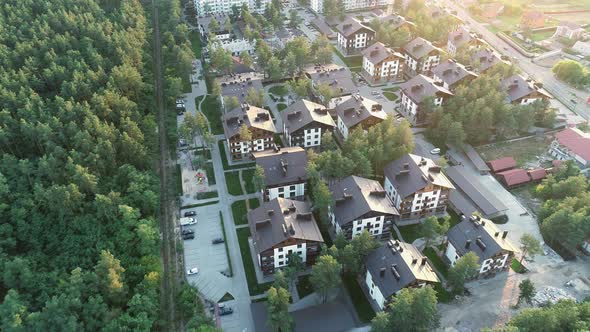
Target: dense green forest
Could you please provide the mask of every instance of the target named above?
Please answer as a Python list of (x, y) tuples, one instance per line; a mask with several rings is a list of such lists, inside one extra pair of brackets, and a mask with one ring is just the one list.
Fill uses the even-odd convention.
[(156, 217), (159, 203), (158, 182), (155, 171), (155, 151), (157, 147), (149, 21), (146, 12), (138, 0), (3, 0), (0, 5), (0, 302), (0, 331), (116, 331), (153, 329), (158, 319), (160, 274), (159, 235)]

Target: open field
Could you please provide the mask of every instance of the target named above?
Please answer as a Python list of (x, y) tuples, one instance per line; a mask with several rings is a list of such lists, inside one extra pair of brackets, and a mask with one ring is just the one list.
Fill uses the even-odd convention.
[(475, 148), (482, 157), (483, 159), (487, 161), (504, 157), (512, 156), (516, 161), (519, 166), (523, 166), (528, 162), (534, 162), (538, 159), (536, 157), (541, 155), (547, 151), (550, 143), (551, 143), (551, 138), (547, 137), (539, 138), (534, 137), (526, 139), (507, 143), (499, 143), (477, 147)]

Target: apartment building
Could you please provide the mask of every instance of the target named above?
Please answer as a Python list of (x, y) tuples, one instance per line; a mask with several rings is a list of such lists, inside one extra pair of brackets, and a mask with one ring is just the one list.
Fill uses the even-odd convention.
[(427, 112), (424, 110), (425, 106), (423, 103), (431, 99), (435, 107), (443, 104), (446, 99), (453, 95), (453, 93), (444, 87), (442, 82), (436, 82), (431, 78), (420, 74), (400, 85), (401, 89), (401, 104), (400, 111), (409, 122), (413, 125), (426, 125), (429, 121)]
[(530, 79), (525, 79), (522, 75), (516, 74), (501, 80), (501, 88), (507, 93), (508, 102), (514, 104), (526, 105), (534, 103), (536, 101), (546, 101), (552, 97), (542, 88), (542, 84), (535, 82)]
[(348, 136), (350, 132), (356, 128), (361, 128), (365, 130), (386, 119), (387, 115), (383, 109), (382, 105), (376, 101), (362, 96), (360, 94), (356, 94), (349, 97), (345, 100), (336, 105), (335, 110), (337, 118), (337, 132), (340, 136), (340, 139), (345, 140)]
[(389, 240), (389, 241), (370, 253), (364, 260), (364, 264), (365, 268), (364, 273), (365, 280), (364, 285), (372, 303), (380, 310), (385, 310), (393, 298), (404, 288), (419, 288), (428, 285), (434, 285), (440, 281), (427, 259), (414, 245), (396, 240)]
[(492, 221), (474, 215), (470, 217), (463, 216), (463, 221), (451, 228), (447, 234), (447, 242), (444, 256), (452, 267), (458, 259), (469, 252), (475, 253), (479, 258), (478, 262), (480, 266), (478, 275), (473, 277), (479, 277), (492, 276), (499, 272), (508, 270), (511, 264), (512, 259), (519, 250), (507, 237), (508, 231), (501, 231)]
[(403, 80), (403, 77), (405, 58), (403, 54), (385, 46), (382, 42), (377, 42), (372, 45), (361, 52), (363, 58), (361, 75), (369, 82), (372, 84), (384, 83), (394, 81), (399, 81)]
[(388, 164), (384, 169), (384, 187), (388, 197), (392, 200), (400, 215), (398, 224), (407, 224), (418, 223), (420, 219), (428, 216), (445, 214), (450, 194), (455, 188), (448, 178), (443, 174), (440, 167), (433, 160), (412, 154), (407, 154), (402, 157)]
[[(366, 9), (379, 8), (389, 6), (390, 2), (386, 0), (343, 0), (342, 4), (344, 7), (345, 11), (353, 11), (362, 9)], [(323, 13), (323, 0), (310, 0), (310, 7), (314, 12), (319, 13)]]
[[(246, 104), (242, 104), (230, 112), (223, 114), (223, 123), (224, 133), (227, 140), (230, 155), (233, 160), (241, 160), (246, 158), (250, 158), (252, 152), (273, 149), (275, 148), (274, 139), (274, 135), (276, 131), (273, 121), (268, 110)], [(248, 130), (251, 138), (240, 137), (244, 126)]]
[(266, 7), (270, 1), (268, 0), (193, 0), (196, 11), (199, 16), (215, 15), (226, 14), (232, 14), (232, 7), (242, 8), (244, 5), (248, 7), (251, 12), (263, 14)]
[(375, 37), (375, 31), (371, 28), (365, 25), (355, 18), (350, 16), (347, 16), (344, 21), (336, 26), (337, 36), (337, 45), (340, 51), (346, 56), (359, 54), (365, 48), (370, 45)]
[(406, 62), (405, 66), (408, 77), (413, 77), (418, 74), (423, 74), (429, 76), (433, 68), (440, 63), (441, 55), (445, 52), (438, 47), (434, 46), (431, 42), (421, 37), (418, 37), (403, 46), (403, 50)]
[(343, 233), (345, 237), (349, 240), (366, 230), (373, 236), (380, 239), (388, 239), (390, 235), (393, 220), (398, 214), (397, 210), (379, 182), (373, 180), (355, 176), (350, 176), (332, 183), (328, 185), (333, 197), (333, 204), (329, 208), (328, 217), (333, 228), (336, 233)]
[(447, 52), (454, 58), (457, 54), (457, 50), (464, 48), (470, 49), (471, 48), (478, 48), (488, 44), (476, 34), (470, 32), (463, 27), (459, 27), (458, 29), (449, 33), (446, 48)]
[(479, 76), (473, 71), (471, 66), (465, 66), (459, 63), (452, 59), (447, 59), (449, 60), (444, 61), (438, 65), (433, 69), (433, 78), (435, 82), (439, 82), (443, 83), (443, 87), (450, 91), (454, 91), (459, 85), (466, 84)]
[(305, 99), (301, 99), (287, 107), (282, 113), (284, 142), (289, 146), (299, 146), (305, 148), (320, 146), (322, 135), (327, 132), (332, 133), (336, 125), (328, 111), (323, 105), (315, 103)]
[(307, 171), (306, 169), (308, 160), (306, 151), (300, 147), (286, 147), (273, 150), (262, 151), (253, 153), (256, 164), (264, 170), (264, 174), (265, 188), (262, 192), (264, 201), (268, 201), (277, 198), (303, 199), (306, 192)]
[(265, 275), (273, 274), (279, 269), (288, 266), (290, 255), (299, 255), (304, 263), (308, 266), (312, 266), (319, 255), (321, 246), (324, 241), (311, 210), (311, 204), (306, 201), (298, 201), (281, 198), (276, 198), (268, 202), (265, 202), (259, 207), (248, 212), (247, 216), (252, 237), (253, 245), (256, 256), (256, 263)]
[(555, 139), (551, 144), (549, 152), (556, 160), (574, 160), (580, 168), (586, 168), (590, 166), (590, 134), (582, 131), (576, 128), (567, 128), (555, 135)]

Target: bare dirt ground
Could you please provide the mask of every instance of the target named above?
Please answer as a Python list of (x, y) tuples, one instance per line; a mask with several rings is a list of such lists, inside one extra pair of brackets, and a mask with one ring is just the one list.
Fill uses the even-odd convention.
[[(506, 273), (502, 273), (491, 279), (474, 281), (466, 285), (473, 295), (467, 297), (463, 297), (449, 304), (443, 304), (439, 306), (442, 317), (440, 331), (478, 331), (485, 327), (500, 327), (509, 321), (511, 317), (524, 308), (516, 309), (511, 308), (517, 301), (519, 292), (518, 285), (522, 280), (528, 278), (534, 283), (537, 290), (550, 286), (563, 289), (570, 295), (580, 300), (590, 295), (590, 257), (580, 257), (576, 261), (566, 262), (552, 253), (545, 256), (536, 257), (534, 262), (530, 262), (526, 264), (530, 272), (521, 275), (511, 270)], [(573, 281), (574, 287), (566, 287), (565, 282)]]

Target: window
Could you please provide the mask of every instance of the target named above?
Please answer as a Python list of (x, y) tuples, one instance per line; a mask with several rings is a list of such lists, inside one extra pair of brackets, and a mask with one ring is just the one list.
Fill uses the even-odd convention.
[(278, 248), (279, 253), (280, 252), (283, 252), (283, 248)]
[(283, 193), (284, 191), (284, 187), (279, 187), (278, 190), (279, 193)]
[(292, 250), (288, 250), (288, 255), (292, 254)]
[(302, 244), (297, 244), (297, 248), (302, 248)]
[(297, 186), (294, 185), (290, 186), (290, 190), (293, 191), (297, 190), (296, 189), (296, 187)]
[(279, 255), (278, 257), (279, 259), (283, 259), (284, 257), (284, 255)]
[(362, 229), (362, 227), (360, 226), (359, 227), (358, 226), (356, 230), (358, 231), (361, 231)]

